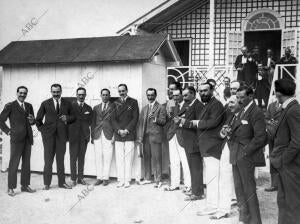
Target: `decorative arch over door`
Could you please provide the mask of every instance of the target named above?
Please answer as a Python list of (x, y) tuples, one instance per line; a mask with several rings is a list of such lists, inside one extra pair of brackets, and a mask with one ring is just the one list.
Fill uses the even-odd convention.
[(275, 30), (284, 29), (284, 20), (282, 16), (278, 13), (274, 11), (269, 9), (263, 8), (264, 9), (257, 10), (249, 14), (246, 18), (242, 20), (242, 30), (245, 31), (250, 31), (269, 30)]

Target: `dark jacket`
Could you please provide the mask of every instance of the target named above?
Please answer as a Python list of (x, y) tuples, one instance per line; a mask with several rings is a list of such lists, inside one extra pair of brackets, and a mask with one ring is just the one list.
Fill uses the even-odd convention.
[[(61, 103), (59, 113), (58, 115), (56, 111), (54, 103), (53, 98), (51, 98), (42, 102), (42, 103), (38, 111), (36, 119), (36, 124), (38, 128), (38, 129), (41, 133), (43, 138), (46, 138), (55, 134), (59, 136), (62, 140), (67, 141), (68, 139), (68, 125), (76, 120), (71, 103), (65, 99), (61, 98)], [(65, 124), (59, 117), (63, 115), (66, 115), (67, 119), (67, 121)], [(45, 122), (43, 122), (44, 116), (45, 118)]]
[(146, 133), (148, 134), (151, 142), (160, 143), (162, 143), (163, 139), (163, 126), (165, 125), (166, 121), (166, 111), (165, 107), (157, 102), (154, 103), (151, 113), (154, 115), (154, 118), (147, 119), (150, 112), (149, 109), (149, 104), (143, 107), (143, 108), (139, 117), (139, 121), (137, 127), (137, 141), (142, 142)]
[(197, 134), (197, 130), (193, 128), (191, 128), (191, 124), (189, 121), (193, 120), (197, 120), (198, 115), (200, 114), (204, 107), (204, 106), (197, 98), (194, 103), (190, 106), (188, 105), (186, 106), (186, 110), (184, 114), (184, 119), (185, 117), (186, 121), (182, 126), (182, 136), (184, 144), (183, 143), (186, 152), (188, 153), (192, 153), (199, 152), (198, 138)]
[(69, 128), (69, 141), (71, 142), (75, 142), (80, 140), (80, 135), (83, 135), (86, 141), (90, 141), (90, 128), (92, 121), (92, 116), (93, 116), (91, 107), (85, 103), (84, 103), (82, 108), (79, 106), (77, 101), (72, 104), (74, 115), (76, 118), (75, 122), (71, 123), (68, 128)]
[[(266, 127), (263, 114), (261, 110), (253, 103), (247, 110), (244, 115), (235, 122), (232, 128), (232, 133), (230, 138), (228, 144), (230, 151), (230, 163), (235, 164), (239, 160), (244, 157), (248, 158), (255, 166), (265, 166), (265, 161), (263, 151), (263, 147), (266, 145), (267, 141)], [(228, 125), (229, 120), (233, 118), (228, 118), (227, 123)]]
[(282, 168), (289, 169), (295, 169), (296, 172), (299, 173), (300, 165), (300, 106), (298, 102), (294, 100), (285, 108), (280, 117), (278, 123), (277, 129), (275, 130), (275, 134), (274, 147), (270, 157), (270, 160), (273, 166), (278, 169)]
[[(134, 141), (136, 138), (136, 128), (139, 116), (139, 110), (137, 100), (134, 99), (130, 97), (128, 97), (124, 103), (122, 102), (120, 98), (115, 101), (116, 109), (112, 117), (112, 125), (113, 123), (115, 141)], [(118, 133), (119, 130), (124, 130), (126, 129), (130, 132), (125, 137), (121, 137)]]
[[(30, 114), (34, 116), (34, 113), (33, 108), (31, 104), (26, 102), (24, 104), (26, 112), (19, 104), (17, 100), (14, 101), (7, 104), (6, 104), (3, 110), (0, 115), (0, 126), (1, 130), (7, 134), (10, 130), (10, 141), (14, 143), (22, 142), (23, 141), (27, 138), (32, 146), (33, 142), (33, 137), (31, 125), (30, 125), (27, 117)], [(9, 119), (10, 127), (10, 129), (5, 123), (7, 119)]]
[(220, 159), (221, 154), (222, 150), (222, 139), (220, 139), (219, 134), (225, 120), (225, 111), (223, 106), (221, 102), (214, 97), (203, 107), (201, 112), (198, 116), (196, 120), (200, 120), (198, 124), (197, 131), (199, 148), (202, 156), (207, 157), (211, 156)]
[(114, 103), (109, 102), (105, 111), (102, 111), (102, 103), (97, 105), (93, 108), (93, 119), (91, 129), (92, 131), (91, 136), (92, 140), (99, 139), (101, 135), (102, 130), (103, 131), (105, 138), (109, 140), (112, 140), (114, 131), (111, 119), (116, 107)]

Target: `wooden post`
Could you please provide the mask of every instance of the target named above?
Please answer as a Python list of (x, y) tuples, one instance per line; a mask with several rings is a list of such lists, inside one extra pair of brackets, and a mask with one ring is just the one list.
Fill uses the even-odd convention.
[(210, 10), (209, 21), (210, 21), (209, 28), (209, 72), (208, 76), (212, 78), (214, 78), (214, 68), (213, 70), (214, 62), (214, 40), (215, 34), (214, 36), (215, 22), (215, 0), (210, 0)]

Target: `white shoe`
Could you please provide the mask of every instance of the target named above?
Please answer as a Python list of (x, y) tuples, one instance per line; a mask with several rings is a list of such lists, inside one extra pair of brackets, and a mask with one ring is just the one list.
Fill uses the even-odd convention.
[(130, 183), (128, 182), (126, 182), (124, 186), (125, 188), (129, 188), (130, 187)]
[(150, 184), (153, 182), (149, 180), (144, 180), (140, 182), (141, 185)]
[(117, 188), (119, 188), (125, 185), (123, 184), (125, 183), (119, 182), (117, 186)]

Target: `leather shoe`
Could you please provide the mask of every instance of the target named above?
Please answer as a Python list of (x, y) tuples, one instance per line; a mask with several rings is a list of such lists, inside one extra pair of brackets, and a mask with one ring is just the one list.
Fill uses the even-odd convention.
[(103, 180), (103, 186), (107, 186), (109, 183), (109, 181), (107, 180)]
[(36, 192), (36, 190), (32, 189), (28, 186), (21, 186), (21, 192), (25, 192), (32, 193)]
[(77, 184), (87, 185), (87, 184), (84, 179), (78, 179), (77, 182)]
[(97, 180), (94, 184), (95, 186), (100, 185), (103, 183), (103, 180), (97, 179)]
[(271, 188), (265, 188), (264, 190), (267, 192), (273, 192), (278, 190), (278, 188), (273, 186), (269, 187)]
[(49, 185), (45, 185), (43, 189), (44, 190), (49, 190), (50, 188), (50, 186)]
[(72, 181), (71, 184), (72, 187), (75, 187), (76, 185), (76, 181)]
[(190, 201), (201, 200), (205, 198), (204, 195), (197, 196), (193, 194), (184, 199), (186, 201)]
[(59, 188), (70, 189), (72, 189), (72, 187), (65, 183), (64, 184), (59, 186)]
[(8, 189), (8, 195), (12, 197), (16, 195), (16, 194), (13, 189)]

